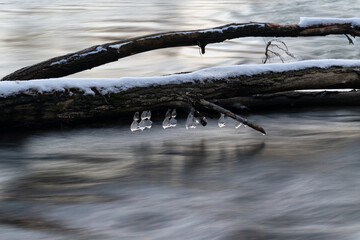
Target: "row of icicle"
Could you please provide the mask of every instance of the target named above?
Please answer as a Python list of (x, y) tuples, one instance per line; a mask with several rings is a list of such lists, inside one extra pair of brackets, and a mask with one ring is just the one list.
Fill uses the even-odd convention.
[[(130, 127), (130, 131), (135, 131), (149, 129), (152, 127), (152, 121), (150, 120), (151, 116), (151, 111), (143, 111), (140, 117), (139, 112), (135, 112), (134, 116), (133, 117), (133, 121)], [(164, 129), (176, 127), (177, 123), (176, 117), (177, 113), (176, 114), (176, 109), (168, 109), (165, 115), (165, 118), (162, 123), (162, 126)], [(200, 122), (199, 118), (195, 117), (194, 115), (194, 111), (192, 111), (188, 114), (185, 126), (187, 130), (190, 128), (196, 128), (197, 126)], [(218, 121), (218, 125), (221, 129), (222, 128), (226, 126), (226, 122), (225, 115), (221, 113), (221, 115)], [(235, 121), (235, 128), (238, 128), (242, 126), (242, 123)]]

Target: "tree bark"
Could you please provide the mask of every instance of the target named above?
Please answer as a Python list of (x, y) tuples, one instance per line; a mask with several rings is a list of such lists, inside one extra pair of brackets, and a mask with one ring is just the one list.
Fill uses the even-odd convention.
[(22, 68), (2, 78), (2, 80), (20, 80), (41, 79), (62, 77), (99, 66), (129, 56), (136, 54), (157, 49), (173, 47), (198, 45), (205, 54), (205, 46), (208, 44), (221, 42), (230, 39), (245, 37), (291, 37), (324, 36), (332, 34), (343, 34), (354, 36), (360, 36), (360, 28), (349, 24), (331, 24), (302, 27), (295, 24), (282, 25), (271, 23), (245, 23), (243, 24), (235, 23), (209, 29), (173, 32), (144, 36), (123, 41), (119, 41), (95, 46), (76, 52), (53, 58), (34, 65)]
[(213, 102), (229, 109), (240, 111), (270, 111), (286, 109), (312, 108), (333, 107), (360, 106), (360, 91), (356, 90), (348, 91), (330, 91), (325, 90), (321, 91), (313, 91), (305, 92), (291, 91), (267, 94), (258, 94), (250, 96), (229, 98), (225, 99), (214, 99)]
[(125, 91), (103, 95), (93, 87), (94, 95), (86, 95), (78, 89), (69, 89), (65, 92), (58, 91), (39, 93), (19, 93), (15, 95), (0, 98), (0, 128), (8, 130), (20, 127), (26, 128), (41, 127), (45, 125), (54, 125), (64, 123), (70, 123), (84, 122), (108, 118), (115, 119), (120, 116), (128, 116), (136, 111), (165, 109), (169, 108), (188, 109), (192, 104), (188, 99), (193, 97), (228, 108), (236, 109), (243, 105), (255, 110), (283, 107), (338, 105), (360, 105), (360, 95), (358, 91), (343, 93), (306, 93), (294, 92), (294, 90), (305, 89), (332, 89), (343, 88), (360, 89), (360, 78), (359, 69), (355, 67), (332, 67), (326, 69), (314, 68), (278, 73), (266, 73), (249, 76), (244, 75), (220, 78), (216, 80), (206, 80), (194, 79), (194, 83), (170, 84), (131, 88)]

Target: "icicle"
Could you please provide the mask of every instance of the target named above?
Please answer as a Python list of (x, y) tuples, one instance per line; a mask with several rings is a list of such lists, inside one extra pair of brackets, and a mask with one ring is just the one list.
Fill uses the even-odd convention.
[(187, 130), (189, 129), (192, 124), (193, 120), (194, 117), (192, 113), (190, 112), (187, 117), (186, 123), (185, 126)]
[(188, 130), (190, 128), (196, 128), (196, 125), (193, 113), (191, 112), (190, 112), (187, 118), (186, 123), (186, 129)]
[(171, 127), (170, 123), (170, 119), (169, 118), (165, 118), (163, 122), (162, 121), (162, 126), (165, 130), (166, 129)]
[(133, 121), (130, 127), (131, 132), (132, 131), (135, 131), (140, 130), (139, 127), (139, 122), (138, 124), (139, 116), (139, 112), (135, 112), (134, 116), (133, 117)]
[(165, 119), (166, 118), (170, 119), (171, 117), (171, 109), (168, 109), (165, 115)]
[(146, 119), (148, 120), (145, 120), (145, 127), (149, 129), (152, 127), (152, 121), (150, 119)]
[(151, 116), (151, 111), (147, 111), (146, 114), (145, 123), (145, 127), (149, 129), (152, 127), (152, 121), (150, 120)]
[(235, 127), (236, 129), (240, 128), (243, 124), (238, 121), (235, 121)]
[(221, 129), (222, 128), (226, 126), (226, 123), (225, 116), (222, 112), (221, 115), (218, 121), (218, 125)]
[(172, 118), (176, 118), (177, 113), (176, 110), (177, 109), (173, 109), (172, 113), (171, 111), (171, 116)]
[(141, 115), (141, 120), (139, 124), (139, 128), (142, 132), (146, 127), (146, 123), (145, 121), (147, 118), (147, 111), (143, 111)]
[(162, 123), (163, 128), (166, 129), (170, 127), (171, 127), (170, 121), (171, 115), (171, 109), (168, 109), (165, 115), (165, 118), (163, 122)]
[(139, 116), (139, 112), (135, 112), (135, 113), (133, 117), (134, 122), (135, 121), (139, 121), (140, 120)]
[(145, 120), (141, 120), (139, 124), (139, 128), (142, 132), (146, 127), (146, 125)]
[(136, 131), (139, 130), (139, 123), (137, 121), (133, 121), (130, 127), (131, 132), (132, 131)]
[(177, 123), (176, 116), (177, 112), (176, 114), (176, 109), (173, 109), (172, 114), (171, 112), (170, 127), (176, 127)]
[(171, 118), (169, 122), (170, 123), (170, 127), (172, 127), (172, 128), (176, 127), (177, 123), (177, 120), (175, 118)]

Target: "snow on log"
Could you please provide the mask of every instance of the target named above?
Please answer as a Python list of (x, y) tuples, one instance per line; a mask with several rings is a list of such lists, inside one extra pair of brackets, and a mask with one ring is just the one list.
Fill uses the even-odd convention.
[(333, 24), (349, 24), (353, 27), (359, 27), (360, 25), (360, 18), (331, 18), (311, 17), (300, 17), (300, 21), (298, 25), (301, 27), (306, 27), (318, 25)]
[[(336, 68), (342, 69), (340, 72), (350, 69), (352, 71), (357, 71), (356, 69), (360, 68), (360, 60), (334, 59), (326, 59), (322, 60), (310, 60), (288, 63), (251, 64), (216, 67), (207, 68), (193, 72), (154, 77), (127, 77), (115, 79), (103, 78), (99, 79), (91, 78), (86, 79), (76, 78), (43, 79), (24, 81), (0, 81), (0, 98), (23, 93), (28, 94), (36, 94), (57, 91), (63, 92), (67, 89), (75, 89), (82, 92), (86, 95), (95, 95), (94, 89), (102, 95), (117, 93), (133, 88), (138, 88), (154, 86), (177, 84), (194, 84), (215, 83), (222, 80), (231, 81), (235, 79), (244, 79), (244, 81), (238, 83), (236, 88), (241, 89), (249, 85), (249, 89), (244, 89), (245, 93), (254, 93), (261, 92), (259, 89), (255, 90), (254, 83), (247, 83), (248, 77), (257, 75), (262, 76), (262, 74), (279, 73), (288, 72), (318, 68), (314, 74), (317, 72), (325, 76), (324, 71), (320, 71), (320, 69), (334, 73)], [(289, 90), (302, 89), (300, 88), (309, 89), (322, 88), (331, 86), (331, 84), (341, 85), (350, 84), (346, 80), (330, 78), (329, 81), (324, 80), (320, 82), (321, 76), (317, 78), (313, 77), (304, 80), (300, 83), (287, 79), (283, 79), (280, 91), (286, 90), (284, 83), (287, 82)], [(258, 83), (259, 87), (268, 85), (268, 88), (261, 91), (276, 91), (277, 84), (265, 84), (269, 80), (265, 79)], [(300, 84), (302, 87), (295, 87)], [(355, 73), (354, 77), (357, 77)]]
[(6, 76), (1, 80), (24, 80), (62, 77), (108, 63), (116, 61), (121, 58), (148, 51), (164, 48), (184, 46), (198, 45), (204, 54), (207, 44), (222, 42), (228, 39), (247, 37), (290, 37), (313, 36), (324, 36), (332, 34), (342, 34), (354, 36), (360, 36), (359, 18), (341, 19), (326, 19), (302, 18), (299, 24), (283, 24), (283, 25), (272, 23), (235, 23), (209, 29), (186, 31), (163, 33), (139, 37), (123, 41), (119, 41), (95, 46), (73, 53), (53, 58), (34, 65), (23, 68)]

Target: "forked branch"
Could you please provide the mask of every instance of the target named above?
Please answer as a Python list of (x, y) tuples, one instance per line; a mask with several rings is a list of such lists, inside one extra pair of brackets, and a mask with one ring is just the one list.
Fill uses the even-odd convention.
[(295, 57), (289, 50), (285, 42), (280, 40), (276, 38), (273, 39), (267, 42), (265, 50), (265, 58), (263, 62), (265, 64), (271, 57), (271, 55), (274, 55), (280, 58), (280, 59), (283, 63), (285, 62), (283, 56), (282, 58), (282, 54), (274, 50), (272, 50), (272, 48), (276, 48), (287, 55), (288, 56), (294, 59), (295, 59)]

